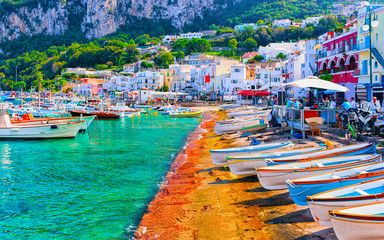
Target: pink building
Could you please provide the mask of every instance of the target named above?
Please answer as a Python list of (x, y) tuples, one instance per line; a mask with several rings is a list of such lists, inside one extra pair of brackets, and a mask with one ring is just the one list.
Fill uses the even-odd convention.
[(358, 79), (357, 75), (359, 74), (358, 64), (357, 29), (357, 23), (355, 21), (350, 23), (344, 28), (342, 33), (330, 32), (321, 36), (320, 41), (321, 48), (318, 57), (318, 66), (320, 75), (328, 73), (332, 75), (332, 82), (343, 85), (349, 89), (349, 92), (347, 92), (345, 98), (349, 99), (355, 96), (355, 84), (358, 83)]

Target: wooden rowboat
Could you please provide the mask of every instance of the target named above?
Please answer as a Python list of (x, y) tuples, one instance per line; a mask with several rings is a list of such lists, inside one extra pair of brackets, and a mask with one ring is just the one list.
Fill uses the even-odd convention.
[(345, 207), (353, 206), (381, 201), (384, 201), (384, 191), (383, 187), (384, 183), (384, 178), (375, 179), (344, 187), (328, 191), (311, 196), (308, 196), (307, 199), (310, 210), (313, 217), (320, 225), (327, 226), (331, 226), (331, 219), (328, 214), (328, 210), (332, 209), (333, 210)]
[(338, 239), (343, 240), (350, 240), (373, 239), (384, 239), (384, 202), (377, 202), (379, 203), (364, 204), (352, 207), (348, 207), (336, 210), (330, 210), (329, 213), (331, 217), (332, 224), (336, 235)]
[(362, 144), (357, 144), (351, 145), (344, 147), (321, 151), (307, 154), (303, 154), (299, 156), (286, 157), (267, 160), (267, 165), (272, 166), (276, 165), (296, 162), (300, 162), (316, 160), (326, 158), (336, 157), (343, 156), (360, 155), (365, 154), (376, 154), (376, 145), (373, 143), (364, 143)]
[(287, 180), (287, 185), (290, 192), (291, 197), (297, 205), (305, 206), (308, 205), (307, 201), (307, 197), (338, 188), (344, 187), (370, 180), (379, 178), (384, 177), (384, 161), (379, 163), (372, 163), (359, 166), (331, 172), (311, 176), (292, 180)]
[(237, 175), (256, 174), (255, 168), (266, 167), (267, 165), (265, 159), (270, 159), (282, 157), (287, 156), (291, 156), (298, 155), (311, 152), (320, 151), (325, 149), (325, 147), (312, 147), (310, 148), (305, 148), (293, 150), (276, 151), (265, 153), (252, 155), (230, 156), (227, 157), (227, 162), (232, 173)]
[(267, 128), (268, 124), (256, 124), (258, 125), (248, 126), (250, 127), (245, 127), (240, 129), (240, 132), (244, 133), (245, 132), (255, 132), (259, 131), (264, 130)]
[(192, 112), (176, 113), (170, 113), (169, 116), (172, 117), (184, 117), (182, 118), (199, 117), (201, 116), (205, 113), (202, 111), (198, 111), (196, 112)]
[(381, 155), (375, 154), (369, 155), (358, 155), (325, 159), (313, 161), (285, 164), (278, 165), (259, 168), (256, 169), (259, 180), (261, 184), (265, 189), (272, 190), (287, 189), (286, 181), (289, 179), (295, 179), (310, 176), (327, 172), (365, 164), (375, 162), (381, 162)]
[(286, 142), (277, 142), (265, 144), (261, 144), (252, 146), (247, 146), (231, 148), (223, 149), (210, 150), (212, 162), (216, 165), (227, 165), (227, 161), (226, 160), (227, 156), (236, 156), (250, 154), (261, 153), (274, 149), (278, 149), (285, 148), (291, 146), (292, 142), (288, 141), (284, 141)]

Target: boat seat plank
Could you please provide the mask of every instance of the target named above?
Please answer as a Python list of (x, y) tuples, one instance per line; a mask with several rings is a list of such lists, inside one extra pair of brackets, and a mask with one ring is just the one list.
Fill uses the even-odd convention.
[(356, 188), (353, 189), (353, 190), (358, 193), (362, 195), (370, 195), (368, 193), (360, 189)]

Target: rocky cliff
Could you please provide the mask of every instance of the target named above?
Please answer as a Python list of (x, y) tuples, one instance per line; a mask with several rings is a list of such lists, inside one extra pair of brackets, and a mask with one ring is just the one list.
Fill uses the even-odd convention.
[(79, 25), (87, 38), (93, 38), (100, 37), (115, 32), (120, 25), (132, 24), (129, 19), (135, 18), (162, 19), (170, 20), (172, 25), (180, 29), (183, 25), (191, 21), (198, 16), (202, 16), (202, 13), (207, 10), (214, 10), (220, 6), (224, 7), (230, 2), (239, 1), (237, 0), (66, 0), (32, 0), (21, 5), (15, 6), (7, 6), (0, 14), (0, 42), (17, 38), (24, 34), (29, 35), (41, 34), (52, 35), (61, 35), (72, 25)]

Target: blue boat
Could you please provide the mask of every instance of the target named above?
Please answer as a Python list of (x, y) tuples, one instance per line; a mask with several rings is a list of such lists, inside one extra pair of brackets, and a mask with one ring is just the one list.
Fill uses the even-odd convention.
[(302, 162), (316, 160), (327, 158), (341, 157), (348, 156), (358, 155), (371, 154), (376, 154), (376, 144), (372, 143), (364, 143), (351, 145), (345, 147), (337, 148), (310, 153), (306, 154), (302, 154), (298, 156), (294, 156), (279, 158), (265, 160), (267, 161), (267, 166), (273, 166), (281, 164), (293, 163), (298, 162)]
[(291, 180), (287, 180), (287, 185), (292, 199), (297, 205), (304, 206), (308, 205), (306, 197), (321, 193), (327, 191), (351, 185), (360, 183), (364, 181), (375, 179), (379, 178), (384, 177), (384, 162), (380, 162), (376, 163), (371, 163), (337, 171), (334, 171), (322, 174)]

